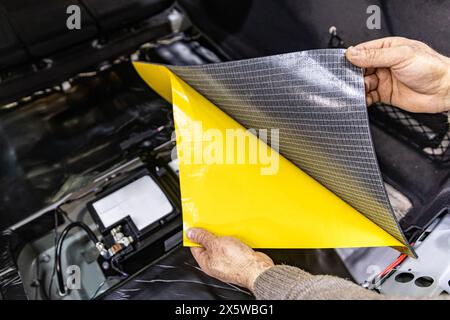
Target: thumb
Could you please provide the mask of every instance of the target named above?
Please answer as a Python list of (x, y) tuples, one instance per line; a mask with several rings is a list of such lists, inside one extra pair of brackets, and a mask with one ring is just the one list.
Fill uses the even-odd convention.
[(413, 52), (411, 47), (407, 46), (397, 46), (399, 47), (383, 48), (375, 48), (353, 47), (349, 47), (346, 51), (346, 56), (349, 61), (353, 64), (359, 67), (366, 68), (389, 68), (394, 66), (406, 60)]
[(204, 248), (209, 249), (212, 241), (217, 238), (216, 236), (202, 228), (190, 228), (186, 231), (186, 235), (188, 239), (203, 246)]

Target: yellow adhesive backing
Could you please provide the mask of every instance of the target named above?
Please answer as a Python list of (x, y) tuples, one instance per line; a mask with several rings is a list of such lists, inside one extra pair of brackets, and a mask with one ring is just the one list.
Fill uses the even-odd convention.
[[(389, 246), (404, 247), (404, 245), (368, 219), (279, 154), (276, 173), (267, 175), (261, 173), (268, 169), (267, 161), (259, 160), (254, 163), (211, 163), (194, 161), (196, 156), (203, 157), (194, 151), (196, 146), (201, 145), (206, 153), (219, 152), (215, 134), (226, 135), (230, 129), (235, 133), (237, 139), (242, 138), (251, 145), (256, 145), (258, 150), (269, 157), (278, 156), (276, 152), (206, 99), (164, 66), (141, 63), (134, 63), (135, 68), (147, 84), (173, 105), (177, 141), (184, 230), (193, 227), (202, 227), (218, 235), (227, 235), (236, 237), (253, 248), (321, 248)], [(250, 157), (250, 148), (244, 148), (236, 143), (233, 152), (244, 154), (246, 159)], [(184, 246), (196, 245), (188, 240), (184, 234)], [(223, 147), (225, 153), (231, 151)]]

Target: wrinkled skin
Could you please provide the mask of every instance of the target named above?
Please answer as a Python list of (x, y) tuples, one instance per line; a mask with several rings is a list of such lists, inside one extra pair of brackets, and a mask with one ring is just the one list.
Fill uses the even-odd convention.
[(256, 279), (260, 274), (274, 265), (273, 261), (266, 255), (260, 252), (256, 252), (252, 249), (238, 240), (232, 237), (218, 237), (201, 228), (190, 228), (186, 234), (190, 240), (201, 245), (203, 247), (192, 247), (191, 251), (198, 264), (205, 273), (224, 282), (231, 283), (253, 290), (253, 285)]
[(384, 103), (393, 105), (408, 111), (430, 113), (441, 112), (450, 110), (450, 59), (438, 53), (422, 42), (399, 37), (389, 37), (363, 43), (348, 49), (346, 53), (347, 59), (355, 65), (365, 69), (366, 100), (368, 105), (380, 101)]

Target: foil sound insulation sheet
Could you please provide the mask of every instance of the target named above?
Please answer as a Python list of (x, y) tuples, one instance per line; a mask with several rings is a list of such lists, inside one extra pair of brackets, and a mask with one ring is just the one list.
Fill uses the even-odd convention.
[(362, 70), (350, 64), (346, 59), (344, 49), (326, 49), (291, 53), (239, 61), (195, 66), (168, 66), (169, 69), (235, 120), (248, 129), (279, 129), (279, 152), (285, 157), (387, 232), (406, 245), (407, 243), (394, 215), (385, 190), (371, 138), (368, 117), (366, 108)]

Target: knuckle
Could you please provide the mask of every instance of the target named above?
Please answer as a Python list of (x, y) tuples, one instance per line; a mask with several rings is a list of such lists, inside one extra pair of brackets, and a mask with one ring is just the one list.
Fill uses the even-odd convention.
[(419, 49), (431, 49), (431, 47), (425, 43), (417, 40), (411, 40), (411, 45)]
[(210, 250), (218, 250), (216, 249), (220, 248), (220, 243), (219, 239), (213, 239), (215, 240), (211, 241), (209, 245), (210, 245)]
[(378, 56), (378, 50), (372, 49), (367, 49), (366, 52), (366, 56), (368, 60), (368, 61), (372, 62), (376, 60)]
[(229, 236), (225, 236), (222, 238), (225, 243), (227, 242), (231, 242), (233, 238)]
[(198, 232), (194, 234), (193, 239), (195, 242), (200, 243), (202, 242), (204, 237), (201, 233)]
[(403, 46), (401, 50), (403, 51), (402, 54), (409, 57), (410, 56), (414, 56), (416, 52), (416, 48), (415, 50), (412, 46)]
[(412, 40), (405, 37), (397, 36), (392, 37), (392, 40), (395, 41), (396, 41), (400, 43), (405, 43), (407, 41), (412, 41)]
[(230, 252), (231, 250), (229, 246), (225, 246), (223, 247), (222, 248), (221, 253), (225, 256), (231, 255), (230, 254)]
[(201, 232), (198, 233), (198, 239), (200, 243), (205, 244), (208, 242), (208, 236), (206, 232), (201, 231)]
[(228, 256), (229, 247), (225, 245), (226, 246), (221, 246), (217, 248), (217, 255), (221, 257), (225, 257)]

